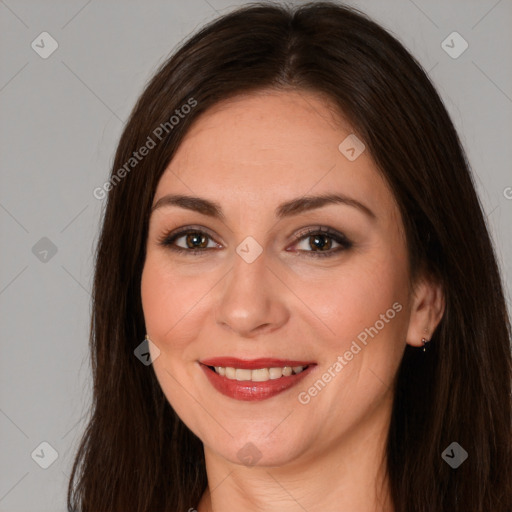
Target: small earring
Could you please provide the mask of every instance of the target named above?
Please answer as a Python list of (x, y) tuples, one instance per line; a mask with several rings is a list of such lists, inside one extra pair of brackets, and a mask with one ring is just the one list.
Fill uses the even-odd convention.
[(423, 352), (426, 352), (426, 344), (430, 342), (431, 341), (425, 338), (422, 338), (423, 348)]

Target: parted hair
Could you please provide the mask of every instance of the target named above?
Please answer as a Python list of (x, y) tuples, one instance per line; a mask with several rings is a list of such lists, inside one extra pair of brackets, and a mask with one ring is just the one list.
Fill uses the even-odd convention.
[[(167, 127), (156, 144), (122, 179), (115, 179), (106, 199), (95, 257), (90, 339), (93, 392), (88, 423), (77, 451), (69, 483), (67, 503), (69, 512), (176, 512), (196, 508), (207, 484), (202, 442), (182, 422), (164, 396), (152, 367), (143, 365), (133, 354), (146, 335), (140, 289), (151, 204), (160, 178), (192, 124), (206, 110), (221, 100), (265, 89), (309, 91), (328, 97), (364, 143), (378, 170), (389, 185), (399, 207), (406, 235), (411, 283), (425, 272), (442, 285), (446, 310), (426, 353), (407, 345), (396, 377), (391, 421), (386, 444), (386, 468), (395, 512), (512, 512), (511, 331), (499, 268), (466, 154), (446, 108), (426, 72), (398, 39), (359, 10), (336, 3), (314, 2), (297, 6), (263, 3), (244, 5), (210, 22), (180, 44), (146, 84), (120, 137), (111, 171), (112, 180), (162, 123)], [(455, 470), (440, 455), (454, 440), (466, 450), (469, 458)], [(169, 128), (169, 118), (192, 98), (197, 104)]]

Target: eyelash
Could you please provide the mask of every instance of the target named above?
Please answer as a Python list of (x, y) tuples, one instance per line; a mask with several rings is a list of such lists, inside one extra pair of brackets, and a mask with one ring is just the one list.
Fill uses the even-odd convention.
[[(319, 226), (317, 227), (308, 229), (294, 235), (294, 245), (307, 238), (316, 235), (326, 235), (340, 245), (339, 247), (326, 251), (308, 251), (300, 250), (299, 253), (307, 253), (313, 257), (332, 257), (340, 252), (351, 248), (354, 244), (344, 235), (327, 227)], [(205, 255), (206, 252), (213, 248), (193, 249), (188, 249), (174, 245), (175, 241), (183, 236), (191, 233), (204, 235), (213, 241), (213, 237), (203, 230), (191, 226), (187, 226), (174, 233), (166, 233), (158, 240), (158, 244), (171, 250), (177, 253), (187, 253), (196, 256)]]

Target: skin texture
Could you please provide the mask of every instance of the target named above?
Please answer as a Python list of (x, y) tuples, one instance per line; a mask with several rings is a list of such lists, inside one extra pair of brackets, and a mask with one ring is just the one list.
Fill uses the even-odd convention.
[[(168, 193), (198, 196), (220, 203), (225, 216), (222, 220), (176, 206), (161, 206), (151, 216), (141, 288), (147, 334), (161, 352), (152, 365), (164, 393), (182, 420), (203, 442), (209, 483), (198, 511), (248, 510), (315, 511), (348, 510), (352, 512), (391, 511), (384, 468), (384, 450), (393, 396), (391, 387), (407, 342), (420, 348), (422, 337), (430, 338), (444, 311), (442, 292), (436, 284), (425, 279), (410, 284), (406, 243), (400, 214), (390, 191), (366, 150), (354, 161), (349, 161), (337, 147), (352, 131), (321, 96), (305, 91), (263, 91), (221, 102), (203, 114), (191, 128), (159, 182), (153, 204)], [(197, 361), (216, 356), (231, 356), (247, 359), (269, 357), (314, 361), (318, 364), (302, 382), (281, 394), (262, 401), (246, 402), (226, 397), (212, 388)], [(375, 219), (350, 204), (332, 204), (278, 220), (273, 213), (279, 204), (302, 196), (339, 193), (363, 203), (374, 213)], [(158, 242), (174, 229), (189, 225), (211, 234), (205, 254), (176, 253)], [(382, 314), (388, 320), (361, 348), (306, 405), (297, 399), (346, 353), (363, 330), (375, 326)], [(321, 240), (319, 251), (332, 251), (332, 257), (315, 257), (314, 235), (294, 240), (293, 235), (322, 225), (344, 234), (353, 245), (338, 253), (335, 239)], [(235, 250), (248, 235), (254, 238), (264, 251), (253, 263), (247, 263)], [(256, 465), (244, 466), (237, 453), (250, 442), (260, 454)], [(385, 313), (395, 304), (402, 306), (391, 320)], [(187, 248), (185, 235), (174, 243)]]

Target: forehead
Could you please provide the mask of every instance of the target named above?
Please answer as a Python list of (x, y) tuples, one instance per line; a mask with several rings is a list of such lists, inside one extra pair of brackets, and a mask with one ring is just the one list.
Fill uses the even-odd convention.
[(366, 150), (354, 161), (349, 161), (339, 149), (339, 145), (353, 133), (350, 125), (323, 96), (303, 91), (264, 91), (236, 97), (216, 104), (201, 115), (188, 131), (159, 183), (156, 196), (172, 192), (200, 195), (222, 201), (250, 201), (257, 198), (264, 202), (275, 203), (300, 195), (338, 191), (371, 203), (380, 202), (383, 208), (390, 208), (394, 204), (391, 194)]

